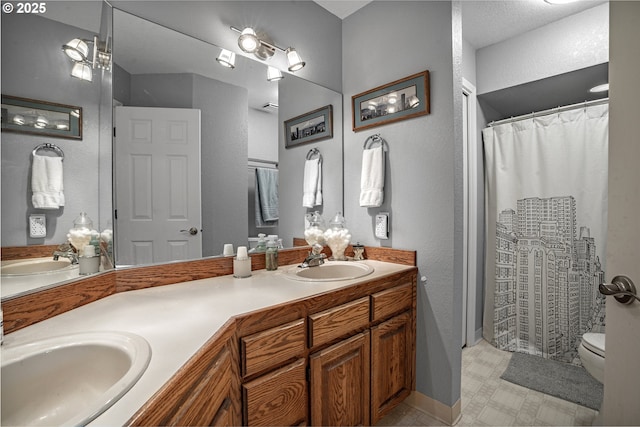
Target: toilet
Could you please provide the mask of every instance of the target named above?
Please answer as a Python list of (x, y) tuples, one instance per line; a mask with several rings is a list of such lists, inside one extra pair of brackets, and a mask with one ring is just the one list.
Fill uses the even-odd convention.
[(585, 333), (582, 338), (580, 346), (578, 348), (578, 353), (583, 366), (591, 375), (593, 377), (601, 383), (604, 383), (604, 367), (605, 345), (605, 333)]

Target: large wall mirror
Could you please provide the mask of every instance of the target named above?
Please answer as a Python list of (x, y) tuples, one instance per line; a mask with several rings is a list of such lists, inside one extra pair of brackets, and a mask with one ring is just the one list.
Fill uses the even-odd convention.
[[(62, 51), (62, 45), (75, 38), (92, 40), (95, 35), (109, 44), (111, 40), (111, 9), (106, 3), (91, 1), (57, 1), (48, 3), (46, 12), (41, 14), (3, 13), (1, 29), (2, 79), (1, 85), (3, 95), (80, 107), (82, 111), (82, 139), (68, 139), (46, 134), (2, 132), (1, 156), (2, 160), (2, 212), (1, 231), (2, 247), (22, 251), (25, 257), (32, 257), (34, 247), (55, 248), (67, 240), (67, 235), (81, 212), (85, 212), (93, 221), (93, 229), (100, 232), (112, 230), (111, 113), (111, 72), (94, 68), (92, 82), (83, 81), (71, 76), (73, 63)], [(62, 163), (64, 204), (54, 208), (47, 204), (47, 210), (32, 200), (32, 167), (34, 148), (55, 145), (55, 150), (37, 150), (38, 155), (65, 156)], [(78, 268), (67, 270), (37, 274), (2, 273), (2, 299), (78, 277)], [(41, 215), (46, 230), (32, 235), (29, 222), (30, 215)], [(52, 248), (47, 257), (52, 258)]]
[[(66, 206), (59, 216), (51, 215), (56, 234), (43, 243), (25, 238), (27, 209), (11, 211), (16, 203), (5, 203), (5, 187), (11, 181), (4, 178), (20, 169), (22, 173), (11, 176), (14, 183), (19, 174), (20, 187), (11, 198), (24, 206), (28, 184), (28, 154), (33, 147), (28, 143), (13, 155), (3, 140), (2, 160), (3, 164), (2, 246), (63, 243), (69, 227), (80, 211), (86, 211), (102, 228), (113, 227), (117, 268), (138, 265), (221, 255), (224, 244), (245, 245), (259, 233), (278, 234), (286, 247), (290, 247), (294, 238), (303, 235), (306, 209), (302, 205), (302, 181), (305, 156), (310, 149), (318, 147), (324, 158), (324, 204), (314, 208), (327, 216), (343, 209), (342, 130), (342, 94), (287, 73), (280, 82), (267, 82), (265, 63), (238, 55), (234, 70), (221, 67), (215, 60), (222, 49), (210, 41), (204, 41), (104, 4), (106, 14), (99, 8), (98, 13), (113, 19), (113, 32), (109, 26), (109, 36), (113, 41), (113, 68), (98, 86), (85, 85), (74, 91), (80, 99), (58, 101), (83, 106), (85, 140), (80, 144), (88, 144), (92, 126), (109, 133), (109, 145), (98, 144), (91, 160), (78, 158), (77, 171), (65, 176), (65, 185), (71, 192), (83, 187), (96, 198), (77, 207)], [(128, 123), (127, 113), (162, 109), (166, 120), (176, 122), (182, 109), (199, 111), (200, 147), (195, 164), (199, 171), (199, 188), (188, 187), (186, 179), (172, 179), (162, 185), (156, 176), (140, 176), (147, 172), (144, 154), (127, 152), (119, 138), (132, 128), (129, 138), (144, 138), (144, 118), (134, 117)], [(164, 229), (168, 228), (167, 223), (154, 223), (152, 203), (157, 196), (172, 206), (182, 206), (183, 199), (196, 198), (200, 208), (199, 222), (182, 221), (180, 210), (173, 225), (178, 237), (171, 237), (163, 260), (144, 238), (121, 240), (129, 234), (121, 223), (127, 209), (130, 218)], [(284, 148), (283, 121), (328, 104), (333, 105), (334, 135), (332, 139), (289, 149)], [(280, 219), (274, 227), (256, 228), (254, 199), (255, 168), (278, 168)], [(39, 18), (48, 24), (15, 25), (14, 32), (33, 33), (33, 28), (43, 28), (41, 35), (33, 34), (27, 36), (33, 46), (52, 38), (53, 19)], [(69, 29), (69, 21), (79, 22), (80, 17), (73, 17), (74, 8), (66, 6), (66, 32), (51, 43), (56, 57), (60, 55), (60, 46), (75, 28)], [(60, 69), (59, 81), (68, 77), (67, 62), (26, 67), (42, 69)], [(188, 240), (194, 227), (200, 240), (196, 253), (187, 252), (182, 241)], [(177, 160), (164, 169), (165, 175), (174, 171), (181, 177), (182, 160)], [(78, 147), (64, 146), (66, 158), (75, 158)], [(110, 113), (100, 121), (90, 119), (93, 110)], [(41, 90), (38, 94), (19, 92), (12, 95), (45, 99)], [(5, 232), (10, 216), (18, 217), (10, 232)], [(112, 110), (117, 134), (111, 146)], [(137, 163), (133, 169), (123, 159), (133, 155)], [(184, 128), (175, 127), (170, 137), (181, 137)], [(21, 54), (30, 62), (44, 55)], [(5, 17), (3, 17), (3, 59), (5, 55)], [(52, 82), (46, 86), (55, 93), (59, 85)], [(111, 188), (111, 167), (112, 157), (115, 188)], [(5, 89), (5, 65), (8, 61), (3, 61), (3, 93)], [(19, 237), (10, 242), (4, 239), (11, 234)], [(87, 4), (97, 2), (59, 2)], [(112, 223), (112, 211), (118, 214)], [(161, 191), (153, 194), (153, 186)]]

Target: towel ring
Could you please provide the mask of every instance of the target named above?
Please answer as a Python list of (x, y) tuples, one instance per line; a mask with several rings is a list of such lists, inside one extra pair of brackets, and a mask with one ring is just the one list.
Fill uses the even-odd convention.
[(44, 143), (35, 147), (32, 152), (32, 155), (35, 156), (38, 150), (51, 150), (53, 151), (60, 157), (64, 160), (64, 153), (62, 149), (56, 145), (54, 144), (48, 143)]
[(370, 136), (365, 140), (363, 148), (367, 149), (371, 148), (374, 144), (379, 142), (383, 148), (383, 150), (386, 143), (386, 141), (379, 135), (381, 134), (375, 134)]
[(322, 156), (320, 152), (317, 148), (310, 149), (306, 156), (307, 161), (308, 160), (310, 160), (314, 157), (313, 156), (317, 154), (319, 159), (322, 160)]

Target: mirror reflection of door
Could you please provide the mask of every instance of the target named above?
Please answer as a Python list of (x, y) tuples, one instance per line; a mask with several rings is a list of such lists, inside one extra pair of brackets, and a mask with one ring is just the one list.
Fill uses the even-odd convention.
[(116, 107), (115, 121), (116, 127), (114, 142), (117, 195), (115, 201), (117, 234), (116, 259), (117, 265), (135, 265), (200, 258), (202, 254), (200, 187), (200, 110), (167, 108), (129, 107)]

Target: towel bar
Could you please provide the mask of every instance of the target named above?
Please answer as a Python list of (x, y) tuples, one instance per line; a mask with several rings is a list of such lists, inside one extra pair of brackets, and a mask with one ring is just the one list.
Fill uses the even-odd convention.
[(62, 149), (56, 145), (54, 144), (48, 143), (44, 143), (35, 147), (32, 152), (32, 155), (35, 156), (37, 151), (42, 149), (47, 150), (51, 150), (53, 151), (60, 157), (64, 160), (64, 153)]
[(314, 149), (309, 150), (308, 154), (307, 152), (306, 158), (307, 160), (311, 160), (313, 157), (313, 156), (317, 154), (320, 160), (322, 160), (322, 156), (320, 152), (317, 148), (312, 148)]
[(371, 148), (372, 145), (378, 142), (380, 143), (384, 150), (384, 144), (385, 146), (386, 142), (380, 135), (381, 134), (375, 134), (370, 136), (365, 140), (363, 148), (366, 149)]

